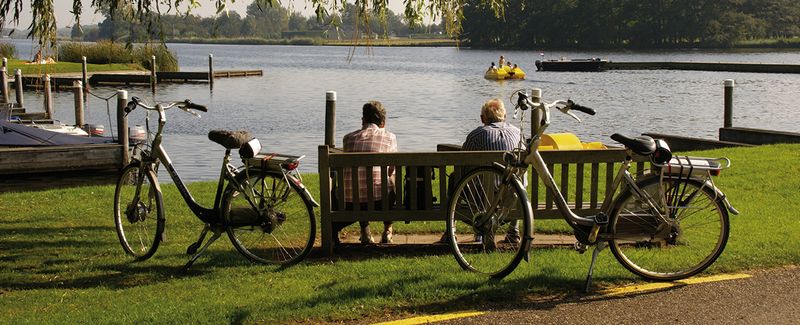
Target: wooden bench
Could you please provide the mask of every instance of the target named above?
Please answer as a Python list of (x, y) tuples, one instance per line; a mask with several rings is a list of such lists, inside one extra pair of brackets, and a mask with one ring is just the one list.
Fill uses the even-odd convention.
[[(362, 153), (344, 152), (340, 149), (319, 145), (320, 212), (322, 247), (324, 253), (332, 255), (334, 238), (333, 222), (376, 221), (445, 221), (447, 216), (448, 192), (448, 172), (468, 166), (488, 166), (502, 159), (503, 151), (460, 151), (460, 145), (439, 145), (436, 152)], [(578, 215), (592, 215), (597, 213), (612, 182), (616, 169), (625, 156), (624, 149), (613, 148), (604, 150), (541, 151), (542, 156), (557, 183)], [(351, 210), (345, 210), (344, 193), (344, 170), (359, 167), (367, 168), (380, 167), (382, 206), (380, 210), (375, 210), (373, 185), (367, 187), (366, 209), (362, 209), (356, 203)], [(536, 218), (561, 218), (560, 214), (554, 204), (551, 191), (545, 189), (532, 168), (528, 173), (529, 193)], [(388, 200), (387, 166), (395, 166), (395, 186), (396, 200), (392, 205)], [(358, 202), (358, 173), (352, 171), (353, 201)], [(634, 157), (637, 162), (635, 169), (639, 174), (644, 171), (646, 157)], [(367, 184), (373, 184), (372, 173), (366, 172)], [(607, 186), (600, 188), (601, 178)], [(404, 181), (407, 177), (416, 181)]]

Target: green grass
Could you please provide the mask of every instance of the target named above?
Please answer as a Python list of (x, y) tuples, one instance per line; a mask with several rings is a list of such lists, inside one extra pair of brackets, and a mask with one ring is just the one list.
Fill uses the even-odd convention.
[[(13, 76), (15, 70), (21, 68), (23, 75), (32, 75), (62, 73), (81, 73), (82, 69), (81, 63), (67, 62), (58, 62), (54, 64), (26, 64), (27, 61), (23, 60), (9, 60), (7, 70), (9, 74)], [(126, 64), (117, 63), (113, 64), (87, 64), (87, 69), (89, 72), (110, 71), (137, 70), (142, 70), (141, 66), (134, 64)]]
[[(536, 249), (532, 251), (532, 264), (523, 264), (504, 281), (493, 282), (460, 269), (448, 251), (432, 249), (424, 255), (406, 250), (348, 248), (365, 255), (344, 251), (340, 257), (324, 258), (314, 255), (308, 261), (287, 269), (250, 264), (223, 238), (184, 275), (177, 271), (186, 262), (185, 251), (202, 227), (185, 206), (173, 185), (164, 184), (167, 219), (166, 240), (154, 257), (145, 262), (132, 262), (124, 255), (116, 237), (112, 216), (113, 186), (94, 186), (43, 191), (0, 194), (0, 297), (4, 323), (255, 323), (345, 321), (365, 318), (383, 319), (391, 315), (473, 309), (538, 293), (575, 293), (581, 289), (590, 258), (567, 249)], [(800, 263), (800, 243), (796, 235), (800, 230), (800, 145), (777, 145), (752, 148), (724, 149), (694, 154), (709, 156), (728, 156), (734, 165), (714, 180), (743, 214), (731, 217), (731, 235), (727, 249), (707, 273), (731, 272)], [(603, 287), (642, 281), (620, 267), (607, 249), (600, 256), (595, 272), (596, 284)], [(197, 199), (206, 204), (213, 201), (214, 183), (193, 183), (190, 187)], [(304, 180), (317, 198), (318, 192), (316, 175), (307, 175)], [(397, 222), (397, 231), (409, 231), (417, 225)]]

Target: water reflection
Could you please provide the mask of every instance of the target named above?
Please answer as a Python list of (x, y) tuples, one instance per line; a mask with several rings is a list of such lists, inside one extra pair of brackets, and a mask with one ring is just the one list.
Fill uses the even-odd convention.
[[(437, 143), (460, 143), (469, 131), (479, 123), (479, 108), (486, 99), (497, 97), (506, 100), (517, 89), (542, 88), (545, 100), (569, 98), (599, 111), (596, 116), (584, 118), (581, 125), (562, 114), (553, 114), (552, 132), (573, 132), (584, 140), (609, 142), (607, 136), (615, 132), (634, 134), (653, 132), (713, 138), (722, 125), (723, 79), (736, 79), (734, 126), (799, 131), (793, 105), (800, 83), (800, 75), (683, 71), (612, 71), (600, 73), (534, 72), (533, 60), (540, 59), (538, 51), (489, 51), (448, 48), (372, 48), (372, 56), (358, 48), (351, 64), (346, 60), (350, 48), (344, 47), (169, 44), (177, 52), (182, 70), (206, 71), (209, 52), (214, 54), (215, 70), (236, 69), (263, 69), (264, 77), (216, 79), (213, 93), (206, 84), (161, 84), (154, 99), (163, 100), (189, 99), (210, 106), (210, 111), (198, 119), (176, 110), (169, 112), (165, 144), (183, 177), (188, 180), (213, 179), (217, 176), (222, 149), (205, 138), (210, 129), (248, 129), (262, 140), (267, 151), (309, 155), (301, 170), (315, 173), (317, 147), (324, 139), (325, 91), (337, 90), (337, 144), (344, 134), (359, 127), (361, 106), (366, 100), (378, 99), (386, 105), (389, 117), (388, 128), (397, 134), (401, 151), (434, 151)], [(568, 57), (573, 58), (599, 57), (619, 61), (800, 62), (800, 51), (688, 52), (546, 52), (546, 58)], [(501, 53), (528, 71), (528, 80), (499, 82), (483, 80), (483, 72)], [(67, 122), (73, 121), (72, 93), (55, 93), (56, 117)], [(89, 122), (108, 124), (105, 101), (90, 97), (86, 115)], [(27, 106), (36, 111), (41, 105), (41, 94), (25, 93)], [(148, 87), (126, 87), (130, 94), (153, 100)], [(116, 88), (98, 87), (92, 91), (104, 96), (113, 93)], [(134, 114), (129, 124), (142, 124), (143, 116)]]

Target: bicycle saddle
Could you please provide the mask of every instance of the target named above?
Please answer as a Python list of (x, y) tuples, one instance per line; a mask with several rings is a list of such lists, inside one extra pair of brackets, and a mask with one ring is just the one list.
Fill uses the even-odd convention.
[(636, 153), (642, 155), (649, 155), (655, 152), (656, 146), (654, 139), (648, 136), (643, 136), (632, 138), (625, 136), (621, 134), (616, 133), (611, 135), (611, 139), (616, 141), (620, 143), (629, 148)]
[(208, 133), (208, 138), (212, 141), (221, 145), (227, 149), (238, 149), (242, 147), (242, 145), (246, 143), (253, 138), (249, 132), (242, 130), (238, 131), (218, 130), (213, 130)]

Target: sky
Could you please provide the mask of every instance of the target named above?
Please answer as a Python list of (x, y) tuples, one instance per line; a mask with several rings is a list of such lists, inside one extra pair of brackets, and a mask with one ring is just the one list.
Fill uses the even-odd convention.
[[(57, 27), (71, 27), (74, 23), (74, 18), (71, 12), (73, 0), (53, 0), (55, 4)], [(81, 16), (81, 25), (94, 25), (104, 21), (104, 16), (94, 13), (94, 8), (90, 7), (92, 0), (82, 0), (83, 6), (83, 12)], [(205, 17), (214, 16), (216, 11), (215, 0), (198, 0), (202, 7), (191, 10), (193, 14)], [(313, 11), (310, 7), (306, 8), (307, 4), (305, 0), (281, 0), (282, 4), (287, 7), (290, 2), (294, 7), (294, 11), (298, 11), (307, 16), (313, 15)], [(227, 10), (233, 10), (244, 16), (248, 5), (254, 1), (252, 0), (228, 0)], [(17, 27), (24, 29), (28, 27), (31, 21), (32, 16), (29, 5), (32, 0), (24, 0), (25, 7), (20, 15), (20, 22)], [(403, 10), (403, 0), (389, 0), (389, 8), (397, 14), (402, 14)], [(7, 24), (6, 28), (13, 27)], [(185, 0), (184, 4), (191, 1)], [(185, 11), (184, 7), (181, 11)]]

